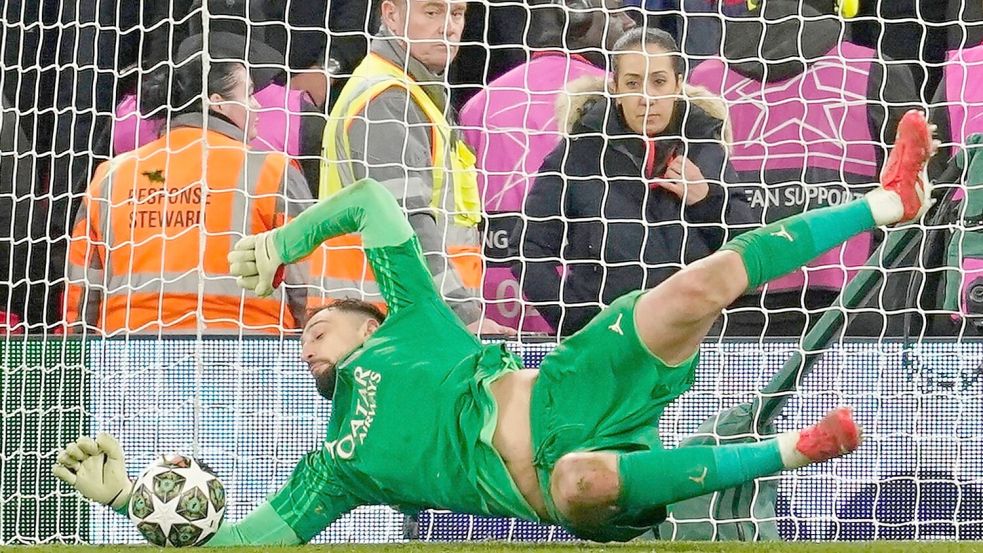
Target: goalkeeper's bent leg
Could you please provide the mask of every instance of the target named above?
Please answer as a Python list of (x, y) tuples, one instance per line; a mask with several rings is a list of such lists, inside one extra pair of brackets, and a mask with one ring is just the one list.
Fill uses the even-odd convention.
[(816, 210), (788, 218), (740, 236), (724, 245), (722, 249), (738, 252), (745, 264), (749, 288), (755, 288), (796, 269), (855, 235), (878, 226), (914, 220), (922, 216), (931, 205), (931, 186), (924, 168), (938, 145), (932, 139), (932, 131), (923, 113), (915, 109), (905, 114), (899, 123), (896, 140), (880, 178), (880, 186), (867, 194), (865, 198), (840, 206)]
[(679, 365), (695, 353), (721, 311), (748, 290), (797, 269), (833, 247), (860, 233), (874, 228), (876, 224), (869, 197), (842, 205), (812, 210), (745, 233), (724, 245), (720, 251), (690, 265), (641, 297), (636, 305), (634, 316), (635, 327), (639, 337), (653, 355), (669, 366)]
[(797, 432), (787, 432), (764, 442), (713, 446), (696, 446), (625, 453), (599, 452), (579, 452), (566, 455), (557, 462), (551, 480), (552, 500), (563, 517), (575, 527), (601, 526), (613, 518), (631, 521), (633, 514), (650, 512), (653, 508), (741, 485), (761, 477), (831, 459), (854, 451), (860, 444), (860, 432), (849, 409), (841, 408), (831, 412), (816, 425)]
[(861, 199), (844, 205), (813, 210), (746, 233), (725, 244), (720, 251), (687, 267), (642, 297), (635, 309), (635, 325), (639, 336), (652, 353), (667, 364), (676, 364), (692, 356), (721, 311), (745, 292), (801, 267), (830, 249), (858, 234), (877, 226), (915, 220), (923, 215), (931, 204), (931, 186), (923, 170), (936, 145), (931, 138), (931, 131), (922, 112), (908, 111), (899, 124), (898, 136), (881, 176), (881, 185)]
[(753, 289), (767, 282), (796, 270), (834, 247), (863, 232), (877, 227), (868, 197), (842, 205), (812, 210), (745, 233), (723, 245), (721, 250), (737, 252), (743, 261), (747, 278), (747, 288)]
[(788, 218), (760, 229), (744, 234), (724, 245), (722, 249), (737, 252), (743, 259), (747, 272), (748, 287), (753, 288), (793, 271), (855, 235), (878, 226), (914, 220), (922, 216), (931, 205), (931, 185), (925, 173), (926, 164), (937, 147), (924, 114), (917, 110), (911, 110), (904, 115), (899, 123), (896, 140), (880, 178), (880, 186), (861, 199), (841, 206), (816, 210)]
[[(794, 469), (844, 455), (853, 451), (860, 445), (860, 431), (852, 419), (850, 409), (840, 408), (831, 412), (819, 423), (802, 431), (785, 433), (772, 440), (756, 443), (710, 446), (685, 447), (668, 450), (622, 454), (619, 459), (621, 482), (620, 506), (628, 510), (663, 505), (741, 485), (754, 479), (773, 474), (786, 469)], [(676, 467), (668, 472), (667, 467)]]

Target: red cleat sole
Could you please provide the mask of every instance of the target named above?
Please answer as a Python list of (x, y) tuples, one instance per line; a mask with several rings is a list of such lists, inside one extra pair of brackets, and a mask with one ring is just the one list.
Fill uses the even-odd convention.
[(860, 429), (853, 419), (852, 410), (846, 407), (841, 407), (830, 412), (817, 424), (801, 431), (796, 449), (813, 462), (821, 462), (850, 453), (859, 447), (861, 440), (861, 434)]
[(903, 220), (911, 220), (917, 216), (927, 198), (920, 197), (918, 187), (923, 185), (920, 181), (920, 175), (932, 154), (933, 146), (932, 134), (924, 114), (917, 110), (910, 110), (902, 118), (899, 124), (895, 142), (881, 175), (880, 181), (883, 188), (899, 195), (904, 207)]

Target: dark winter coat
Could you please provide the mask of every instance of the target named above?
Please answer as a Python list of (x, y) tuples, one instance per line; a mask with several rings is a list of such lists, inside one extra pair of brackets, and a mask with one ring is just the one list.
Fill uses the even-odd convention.
[(558, 118), (567, 136), (545, 160), (525, 202), (524, 218), (513, 231), (509, 250), (517, 260), (512, 268), (527, 299), (533, 302), (540, 314), (564, 336), (582, 328), (601, 308), (627, 292), (654, 287), (681, 268), (718, 250), (725, 238), (725, 224), (752, 223), (750, 211), (741, 194), (729, 194), (723, 185), (733, 172), (726, 159), (726, 108), (720, 100), (688, 87), (689, 102), (678, 101), (669, 129), (656, 139), (655, 169), (649, 174), (661, 177), (673, 151), (695, 162), (711, 186), (708, 197), (686, 208), (681, 199), (644, 176), (647, 146), (644, 138), (625, 126), (618, 106), (601, 93), (605, 82), (592, 76), (571, 83), (568, 101), (558, 104)]
[(36, 164), (32, 162), (31, 145), (13, 108), (14, 104), (0, 94), (3, 112), (0, 118), (0, 334), (4, 333), (4, 314), (14, 315), (32, 331), (45, 331), (44, 322), (53, 321), (46, 301), (49, 297), (47, 284), (53, 280), (47, 255), (51, 243), (47, 228), (48, 214), (44, 198), (36, 196), (35, 185)]

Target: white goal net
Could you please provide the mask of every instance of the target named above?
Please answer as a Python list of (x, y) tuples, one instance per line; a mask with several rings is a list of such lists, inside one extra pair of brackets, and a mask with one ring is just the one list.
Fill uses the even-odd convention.
[[(983, 7), (975, 0), (897, 4), (824, 0), (555, 0), (282, 2), (173, 0), (157, 3), (47, 0), (5, 3), (0, 24), (0, 394), (4, 422), (0, 436), (0, 544), (142, 542), (132, 522), (106, 508), (87, 504), (49, 473), (59, 447), (82, 435), (107, 431), (121, 439), (132, 477), (158, 454), (177, 451), (194, 455), (215, 469), (228, 491), (228, 520), (243, 518), (283, 483), (302, 454), (320, 446), (332, 406), (316, 393), (302, 359), (298, 332), (306, 310), (346, 296), (381, 302), (378, 286), (352, 236), (332, 241), (289, 271), (278, 295), (261, 300), (238, 292), (224, 256), (238, 237), (278, 226), (333, 189), (365, 175), (386, 182), (407, 208), (442, 293), (465, 322), (484, 319), (520, 331), (508, 344), (532, 368), (565, 336), (622, 293), (659, 284), (680, 267), (715, 251), (729, 235), (805, 210), (848, 202), (875, 186), (901, 113), (926, 109), (944, 145), (929, 174), (941, 182), (938, 208), (918, 225), (863, 234), (797, 272), (745, 295), (726, 311), (705, 341), (694, 387), (666, 410), (659, 427), (665, 446), (676, 447), (719, 413), (748, 405), (747, 425), (705, 434), (707, 440), (753, 439), (813, 423), (833, 406), (852, 405), (866, 439), (855, 455), (777, 476), (674, 509), (647, 539), (788, 539), (792, 540), (983, 539), (983, 324), (983, 255), (981, 175), (948, 161), (983, 128)], [(315, 538), (317, 542), (394, 542), (410, 540), (573, 540), (562, 528), (434, 510), (408, 515), (380, 505), (356, 509)], [(665, 124), (645, 138), (629, 123), (630, 96), (612, 74), (611, 49), (634, 28), (662, 29), (678, 43), (686, 83), (666, 104)], [(695, 207), (659, 188), (674, 155), (696, 166), (710, 198)], [(236, 89), (245, 73), (231, 67), (243, 62), (257, 90)], [(146, 90), (161, 78), (157, 104)], [(458, 49), (422, 32), (447, 35)]]

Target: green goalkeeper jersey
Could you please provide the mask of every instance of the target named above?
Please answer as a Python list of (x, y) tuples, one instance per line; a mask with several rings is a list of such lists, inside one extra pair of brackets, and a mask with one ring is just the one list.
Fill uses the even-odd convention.
[(277, 512), (305, 541), (320, 532), (332, 519), (355, 506), (365, 504), (387, 504), (408, 513), (431, 507), (481, 515), (516, 516), (534, 520), (538, 518), (517, 490), (491, 440), (496, 420), (496, 405), (488, 386), (506, 372), (521, 369), (520, 361), (500, 345), (482, 345), (435, 292), (415, 238), (399, 246), (366, 251), (381, 286), (399, 306), (363, 345), (338, 364), (331, 416), (323, 449), (309, 455), (293, 474), (286, 488), (271, 501)]
[(408, 513), (431, 507), (488, 516), (513, 516), (536, 521), (540, 518), (519, 493), (492, 441), (498, 410), (488, 386), (507, 372), (521, 369), (521, 361), (501, 345), (483, 345), (463, 324), (438, 295), (416, 239), (397, 204), (379, 184), (368, 180), (349, 187), (300, 216), (275, 238), (281, 257), (288, 262), (298, 259), (324, 238), (360, 229), (368, 258), (390, 311), (386, 320), (364, 344), (338, 363), (331, 415), (323, 447), (304, 456), (285, 485), (260, 508), (237, 525), (223, 525), (214, 544), (292, 541), (260, 528), (280, 523), (270, 516), (274, 513), (305, 543), (339, 517), (359, 505), (386, 504)]

